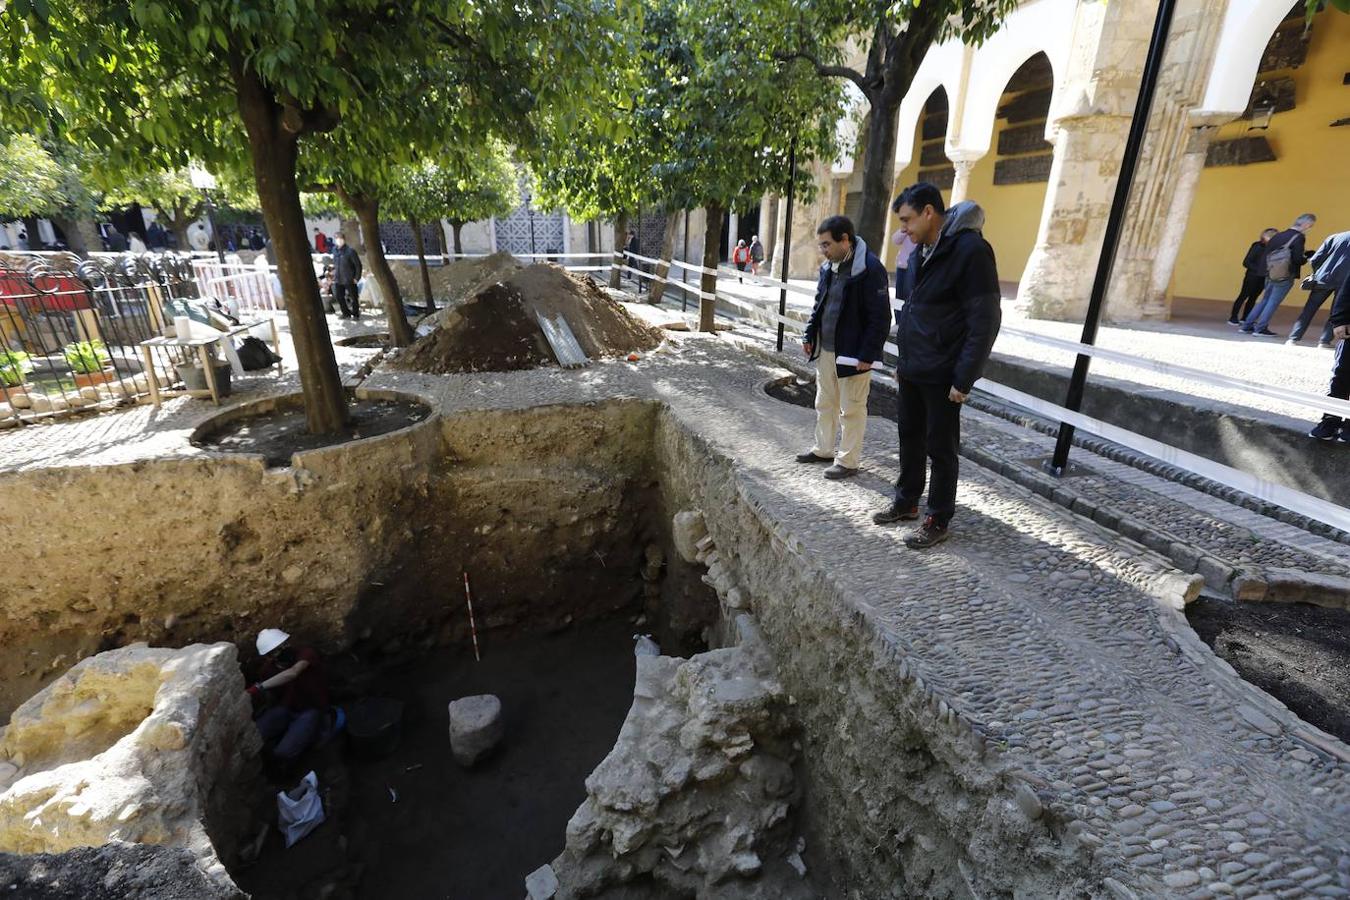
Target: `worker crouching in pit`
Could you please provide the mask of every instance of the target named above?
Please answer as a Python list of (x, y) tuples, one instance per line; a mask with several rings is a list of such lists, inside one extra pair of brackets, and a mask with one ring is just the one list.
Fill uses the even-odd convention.
[(256, 644), (259, 656), (256, 680), (246, 688), (255, 703), (254, 719), (264, 743), (264, 757), (274, 775), (285, 776), (293, 773), (297, 761), (307, 750), (326, 741), (338, 725), (330, 709), (328, 685), (321, 657), (312, 647), (291, 645), (289, 634), (279, 629), (264, 629), (257, 637)]

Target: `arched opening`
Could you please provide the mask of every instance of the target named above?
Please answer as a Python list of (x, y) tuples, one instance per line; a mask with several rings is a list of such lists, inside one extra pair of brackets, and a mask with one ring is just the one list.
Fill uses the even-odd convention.
[(1037, 52), (1022, 63), (1008, 80), (998, 105), (991, 150), (973, 166), (966, 198), (979, 202), (986, 212), (985, 236), (994, 249), (1006, 295), (1014, 295), (1035, 243), (1053, 158), (1052, 146), (1044, 139), (1055, 77), (1050, 60), (1044, 52)]
[[(944, 190), (949, 190), (954, 180), (954, 168), (945, 155), (944, 144), (947, 133), (950, 108), (947, 92), (940, 84), (927, 98), (920, 114), (913, 138), (914, 143), (910, 162), (897, 174), (894, 187), (897, 194), (903, 187), (922, 180), (931, 181)], [(898, 234), (898, 222), (892, 213), (888, 226), (888, 233), (892, 239), (888, 240), (883, 258), (888, 267), (894, 267), (896, 261), (897, 243), (894, 239)]]
[[(1329, 235), (1350, 228), (1350, 179), (1344, 177), (1341, 165), (1350, 146), (1350, 17), (1333, 9), (1317, 13), (1305, 34), (1303, 4), (1297, 3), (1275, 29), (1264, 49), (1246, 110), (1238, 118), (1219, 128), (1212, 140), (1196, 190), (1171, 283), (1173, 318), (1216, 320), (1226, 319), (1243, 279), (1242, 257), (1264, 227), (1288, 228), (1295, 217), (1304, 212), (1316, 213), (1318, 221), (1306, 238), (1309, 251)], [(1270, 327), (1284, 336), (1310, 295), (1296, 284)], [(1328, 313), (1328, 303), (1317, 313), (1303, 341), (1315, 342)], [(1216, 72), (1233, 67), (1234, 60), (1217, 59)]]

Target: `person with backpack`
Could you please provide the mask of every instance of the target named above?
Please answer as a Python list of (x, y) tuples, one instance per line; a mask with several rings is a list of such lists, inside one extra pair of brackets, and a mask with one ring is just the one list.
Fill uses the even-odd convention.
[[(738, 272), (744, 273), (749, 266), (751, 259), (750, 251), (745, 240), (741, 239), (737, 243), (732, 255), (732, 260)], [(738, 281), (743, 284), (743, 277), (738, 276)]]
[(1245, 273), (1239, 294), (1233, 303), (1228, 323), (1238, 327), (1249, 314), (1264, 290), (1266, 273), (1266, 248), (1269, 242), (1280, 231), (1275, 228), (1265, 228), (1258, 239), (1250, 246), (1242, 262)]
[[(1296, 345), (1300, 340), (1323, 303), (1338, 291), (1350, 273), (1350, 230), (1328, 236), (1308, 260), (1312, 273), (1302, 282), (1302, 287), (1309, 292), (1309, 297), (1295, 324), (1291, 330), (1287, 344)], [(1333, 337), (1333, 328), (1329, 319), (1320, 334), (1318, 348), (1330, 348)]]
[(765, 259), (765, 253), (763, 245), (758, 235), (754, 235), (750, 243), (751, 271), (753, 275), (759, 275), (759, 270)]
[(1290, 228), (1281, 232), (1271, 239), (1266, 248), (1266, 282), (1262, 298), (1241, 325), (1240, 332), (1250, 335), (1272, 337), (1279, 336), (1268, 328), (1269, 322), (1299, 276), (1302, 264), (1306, 259), (1306, 234), (1316, 222), (1316, 215), (1309, 213), (1299, 215)]

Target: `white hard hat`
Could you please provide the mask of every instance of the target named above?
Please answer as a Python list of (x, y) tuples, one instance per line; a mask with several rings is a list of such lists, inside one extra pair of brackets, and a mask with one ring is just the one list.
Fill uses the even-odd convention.
[(289, 639), (290, 635), (279, 629), (269, 628), (261, 630), (256, 640), (257, 651), (261, 655), (265, 655), (279, 647)]

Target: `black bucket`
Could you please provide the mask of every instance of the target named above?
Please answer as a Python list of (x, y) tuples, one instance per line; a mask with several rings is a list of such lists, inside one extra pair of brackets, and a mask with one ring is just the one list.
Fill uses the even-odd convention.
[(346, 727), (350, 748), (354, 756), (367, 760), (381, 759), (393, 753), (399, 745), (404, 705), (402, 701), (388, 698), (366, 698), (356, 702), (348, 711)]

